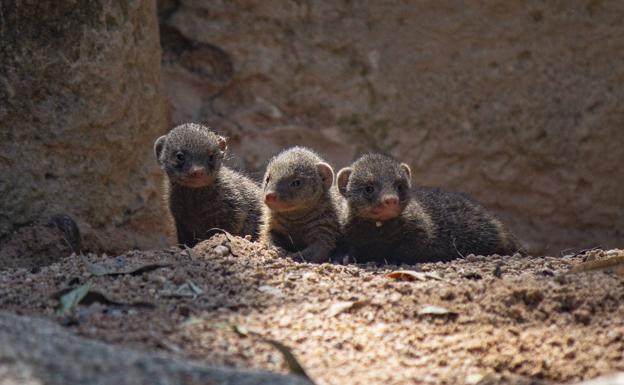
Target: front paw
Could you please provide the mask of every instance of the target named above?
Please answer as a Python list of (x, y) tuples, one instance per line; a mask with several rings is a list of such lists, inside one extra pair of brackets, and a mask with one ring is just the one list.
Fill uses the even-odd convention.
[(293, 253), (290, 256), (292, 259), (298, 262), (320, 263), (329, 262), (329, 256), (324, 252), (320, 252), (308, 249)]
[(279, 246), (272, 245), (270, 249), (276, 253), (278, 257), (283, 258), (290, 256), (291, 253), (287, 250)]

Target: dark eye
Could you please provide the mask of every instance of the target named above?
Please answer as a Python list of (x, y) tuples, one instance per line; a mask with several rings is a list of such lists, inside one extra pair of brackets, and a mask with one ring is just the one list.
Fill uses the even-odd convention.
[(214, 155), (209, 155), (208, 160), (209, 162), (213, 162), (214, 160)]
[(296, 179), (292, 181), (291, 184), (292, 187), (297, 188), (301, 186), (301, 181), (298, 179)]
[(185, 157), (183, 152), (179, 151), (175, 154), (175, 156), (176, 160), (181, 163), (185, 161)]
[(270, 180), (270, 176), (267, 176), (265, 180), (265, 181), (267, 184)]
[(406, 184), (402, 182), (399, 182), (396, 187), (399, 192), (404, 192), (407, 188)]
[(375, 189), (376, 188), (372, 185), (368, 185), (365, 187), (365, 191), (367, 194), (371, 194), (374, 193)]

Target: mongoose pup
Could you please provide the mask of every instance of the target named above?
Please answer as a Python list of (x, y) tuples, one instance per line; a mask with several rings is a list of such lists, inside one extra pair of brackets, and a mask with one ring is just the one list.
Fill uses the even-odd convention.
[(175, 222), (178, 243), (192, 247), (199, 241), (206, 238), (210, 229), (219, 228), (240, 236), (251, 235), (253, 239), (257, 239), (262, 208), (260, 188), (250, 179), (222, 164), (226, 151), (226, 139), (216, 134), (206, 127), (198, 124), (189, 123), (175, 127), (166, 135), (159, 137), (154, 143), (154, 152), (161, 167), (166, 173), (168, 178), (165, 195), (171, 213)]
[(411, 171), (408, 165), (385, 155), (369, 154), (361, 157), (350, 167), (340, 170), (337, 176), (337, 186), (340, 193), (345, 199), (345, 206), (341, 220), (344, 234), (342, 249), (358, 262), (418, 263), (423, 262), (448, 261), (471, 253), (479, 255), (511, 254), (521, 249), (515, 239), (496, 218), (480, 205), (462, 194), (447, 192), (433, 188), (411, 187)]
[(335, 246), (339, 235), (339, 220), (335, 198), (332, 187), (334, 177), (333, 168), (315, 153), (308, 149), (300, 147), (295, 147), (282, 152), (270, 160), (263, 180), (264, 200), (265, 204), (260, 238), (264, 242), (282, 249), (293, 254), (293, 257), (306, 261), (319, 263), (327, 261), (330, 253)]

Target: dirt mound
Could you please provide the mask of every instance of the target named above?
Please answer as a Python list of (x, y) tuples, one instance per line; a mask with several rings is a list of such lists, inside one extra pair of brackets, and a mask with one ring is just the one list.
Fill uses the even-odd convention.
[(73, 253), (81, 250), (81, 235), (77, 224), (72, 218), (66, 215), (56, 215), (46, 220), (41, 219), (23, 227), (13, 233), (0, 248), (0, 268), (21, 268), (36, 269), (40, 267), (49, 265)]
[[(589, 259), (624, 258), (624, 251), (594, 251), (574, 257), (483, 257), (471, 255), (451, 263), (414, 266), (316, 265), (281, 259), (261, 245), (236, 237), (217, 235), (192, 249), (131, 252), (118, 256), (74, 255), (34, 273), (21, 268), (0, 271), (0, 307), (19, 314), (40, 315), (56, 320), (81, 335), (146, 351), (166, 350), (182, 357), (201, 359), (213, 364), (287, 372), (281, 353), (248, 330), (290, 346), (316, 384), (398, 384), (425, 383), (448, 384), (564, 382), (590, 378), (624, 369), (624, 307), (624, 278), (614, 272), (600, 270), (590, 273), (573, 273), (569, 270)], [(90, 283), (92, 294), (69, 315), (57, 315), (58, 300), (50, 297), (52, 293)], [(408, 270), (388, 277), (389, 271)]]

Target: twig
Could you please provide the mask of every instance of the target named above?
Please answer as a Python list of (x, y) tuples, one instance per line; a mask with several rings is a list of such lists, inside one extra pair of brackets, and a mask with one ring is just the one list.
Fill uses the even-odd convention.
[[(604, 248), (600, 245), (597, 245), (597, 246), (586, 249), (579, 250), (579, 251), (574, 253), (573, 256), (576, 257), (584, 254), (590, 251), (603, 249)], [(560, 252), (560, 255), (564, 255), (563, 253), (570, 251), (570, 252), (574, 252), (575, 249), (573, 248), (569, 248), (571, 249), (565, 249)]]
[(227, 231), (223, 229), (214, 227), (206, 231), (206, 233), (207, 235), (211, 233), (211, 232), (218, 233), (223, 233), (230, 242), (232, 242), (232, 235)]
[(458, 253), (461, 258), (465, 258), (465, 256), (460, 252), (459, 251), (456, 246), (455, 237), (452, 238), (452, 243), (457, 253)]

